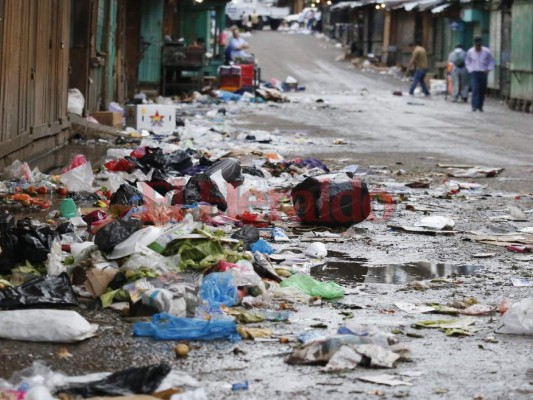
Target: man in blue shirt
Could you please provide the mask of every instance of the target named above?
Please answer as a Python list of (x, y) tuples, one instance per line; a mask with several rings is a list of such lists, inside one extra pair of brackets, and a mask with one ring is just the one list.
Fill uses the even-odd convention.
[(476, 37), (474, 41), (474, 46), (468, 50), (465, 60), (466, 67), (471, 76), (472, 98), (472, 111), (478, 111), (483, 112), (483, 106), (487, 84), (487, 76), (489, 72), (494, 69), (494, 59), (490, 51), (487, 47), (482, 46), (482, 40), (480, 37)]

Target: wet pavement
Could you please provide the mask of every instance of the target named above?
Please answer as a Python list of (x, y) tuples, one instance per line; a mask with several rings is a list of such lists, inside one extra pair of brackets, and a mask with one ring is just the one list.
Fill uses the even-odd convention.
[[(0, 377), (4, 378), (39, 359), (68, 374), (108, 371), (166, 361), (198, 379), (211, 399), (314, 399), (329, 396), (338, 399), (368, 398), (457, 399), (532, 399), (531, 355), (533, 351), (532, 336), (494, 335), (498, 314), (477, 317), (479, 332), (469, 337), (449, 337), (436, 330), (415, 330), (411, 325), (418, 320), (443, 319), (442, 315), (404, 313), (394, 303), (447, 304), (474, 298), (480, 303), (497, 306), (504, 297), (514, 302), (533, 295), (533, 289), (511, 286), (510, 277), (533, 278), (533, 259), (531, 255), (514, 253), (500, 247), (467, 239), (467, 231), (507, 232), (530, 226), (531, 222), (499, 221), (495, 218), (511, 204), (525, 210), (533, 209), (531, 115), (511, 112), (494, 100), (489, 100), (484, 114), (472, 115), (467, 108), (444, 102), (443, 97), (415, 101), (424, 104), (416, 107), (406, 98), (393, 97), (391, 93), (404, 85), (389, 76), (356, 71), (350, 64), (333, 61), (340, 51), (330, 42), (307, 36), (262, 31), (248, 39), (262, 66), (264, 78), (294, 75), (308, 90), (290, 94), (291, 104), (227, 106), (228, 115), (224, 123), (240, 131), (259, 129), (277, 135), (272, 143), (258, 146), (262, 149), (276, 149), (286, 156), (312, 156), (324, 160), (328, 166), (341, 167), (356, 164), (369, 173), (362, 176), (372, 189), (391, 193), (395, 200), (392, 214), (376, 221), (369, 221), (351, 228), (346, 242), (327, 242), (328, 256), (310, 271), (314, 278), (334, 281), (346, 287), (347, 294), (342, 300), (299, 306), (288, 322), (252, 324), (271, 328), (274, 334), (272, 339), (260, 341), (190, 343), (190, 356), (177, 360), (174, 351), (175, 341), (161, 342), (132, 336), (132, 320), (123, 319), (118, 312), (93, 309), (92, 303), (83, 304), (81, 313), (91, 322), (101, 325), (98, 336), (78, 344), (53, 345), (0, 341)], [(301, 332), (314, 330), (333, 335), (346, 318), (392, 331), (411, 348), (412, 359), (385, 373), (422, 372), (411, 381), (412, 386), (396, 388), (358, 381), (361, 376), (382, 374), (384, 370), (357, 369), (349, 372), (325, 373), (315, 366), (295, 366), (284, 363)], [(475, 178), (485, 188), (480, 192), (465, 191), (449, 196), (449, 179), (437, 164), (481, 164), (506, 168), (502, 174), (492, 178)], [(456, 220), (455, 234), (430, 236), (400, 231), (390, 226), (410, 226), (431, 213), (444, 214)], [(55, 171), (79, 151), (97, 160), (105, 153), (105, 145), (93, 146), (65, 149), (40, 162), (44, 171)], [(410, 182), (431, 176), (431, 189), (411, 189), (391, 183)], [(277, 250), (295, 246), (302, 250), (309, 244), (296, 238), (288, 245), (275, 244)], [(249, 391), (231, 392), (231, 383), (250, 381)], [(282, 36), (274, 56), (271, 47), (273, 35)], [(379, 202), (372, 203), (377, 216), (383, 211)], [(495, 253), (487, 258), (475, 258), (477, 253)], [(341, 137), (345, 144), (332, 144)]]

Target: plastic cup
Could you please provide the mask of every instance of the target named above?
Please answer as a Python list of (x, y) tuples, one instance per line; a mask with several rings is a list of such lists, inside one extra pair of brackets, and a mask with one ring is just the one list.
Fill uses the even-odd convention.
[(77, 208), (76, 204), (72, 198), (66, 198), (61, 201), (60, 208), (60, 213), (62, 217), (67, 218), (72, 218), (77, 216)]

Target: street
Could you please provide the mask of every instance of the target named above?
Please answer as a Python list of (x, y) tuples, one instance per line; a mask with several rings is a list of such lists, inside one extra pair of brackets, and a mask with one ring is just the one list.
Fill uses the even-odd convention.
[[(258, 60), (263, 80), (295, 78), (306, 90), (285, 93), (288, 103), (230, 103), (205, 106), (183, 105), (178, 109), (193, 128), (213, 126), (227, 135), (219, 143), (197, 136), (190, 140), (216, 154), (233, 151), (245, 166), (257, 158), (253, 150), (279, 153), (286, 159), (299, 157), (321, 159), (332, 172), (353, 165), (356, 176), (367, 182), (373, 197), (371, 219), (348, 228), (335, 226), (329, 229), (279, 223), (291, 234), (289, 243), (272, 243), (279, 254), (290, 249), (299, 255), (310, 243), (301, 240), (304, 231), (329, 231), (342, 234), (346, 241), (325, 241), (328, 256), (310, 270), (313, 278), (333, 281), (344, 287), (347, 295), (337, 300), (295, 305), (290, 320), (253, 324), (274, 331), (268, 339), (233, 341), (190, 341), (188, 358), (176, 358), (174, 348), (178, 342), (132, 337), (134, 318), (122, 318), (121, 313), (97, 307), (92, 301), (84, 301), (78, 310), (89, 321), (100, 325), (97, 336), (76, 344), (47, 344), (0, 340), (0, 382), (39, 359), (70, 376), (146, 365), (165, 361), (198, 381), (194, 385), (205, 389), (208, 399), (437, 399), (456, 400), (533, 399), (533, 335), (494, 334), (499, 317), (498, 308), (504, 298), (513, 303), (533, 296), (533, 287), (512, 286), (510, 278), (533, 280), (533, 257), (530, 252), (512, 252), (492, 239), (481, 242), (475, 235), (513, 235), (533, 225), (533, 115), (513, 112), (497, 100), (488, 97), (484, 113), (472, 112), (469, 104), (446, 102), (443, 95), (408, 97), (408, 83), (387, 74), (357, 70), (350, 61), (335, 61), (343, 50), (324, 38), (294, 33), (262, 31), (245, 38)], [(380, 328), (410, 350), (408, 358), (391, 369), (357, 367), (339, 372), (324, 372), (319, 365), (287, 365), (286, 358), (292, 353), (302, 332), (318, 331), (323, 335), (333, 335), (346, 321)], [(413, 324), (422, 320), (447, 319), (453, 316), (406, 312), (396, 305), (403, 303), (422, 305), (489, 305), (491, 312), (475, 317), (475, 330), (466, 335), (448, 335), (437, 329), (414, 329)], [(437, 215), (451, 218), (456, 225), (428, 234), (405, 230), (424, 217)], [(448, 167), (464, 169), (464, 165), (488, 167), (489, 172), (474, 176), (453, 177)], [(359, 378), (388, 374), (404, 381), (402, 386), (379, 385)], [(246, 142), (240, 139), (242, 135), (271, 135), (273, 141), (264, 143)], [(232, 383), (250, 382), (247, 391), (232, 391)], [(527, 217), (508, 218), (509, 207), (521, 210)], [(225, 107), (224, 115), (208, 116), (204, 109), (216, 110)], [(530, 247), (532, 235), (529, 231), (521, 243)], [(403, 96), (394, 96), (393, 91), (402, 91)], [(292, 183), (298, 179), (281, 176)], [(93, 166), (104, 160), (94, 159)], [(94, 142), (88, 146), (105, 146)]]

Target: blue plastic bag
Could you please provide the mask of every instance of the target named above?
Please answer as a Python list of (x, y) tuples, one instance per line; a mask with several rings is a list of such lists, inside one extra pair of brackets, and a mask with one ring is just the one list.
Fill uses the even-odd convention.
[(263, 239), (259, 239), (259, 240), (252, 244), (251, 244), (250, 248), (252, 252), (254, 252), (258, 251), (261, 253), (265, 254), (270, 255), (273, 253), (273, 249), (271, 245)]
[(158, 340), (200, 340), (204, 341), (220, 339), (229, 339), (232, 341), (240, 341), (240, 336), (236, 330), (236, 323), (232, 320), (213, 319), (207, 320), (175, 317), (165, 313), (154, 314), (151, 322), (138, 322), (134, 324), (134, 336), (151, 337)]
[(214, 272), (204, 277), (199, 293), (200, 298), (208, 303), (210, 307), (215, 307), (217, 308), (223, 305), (230, 307), (236, 305), (238, 302), (238, 293), (237, 289), (234, 285), (234, 274), (230, 271), (223, 272)]

